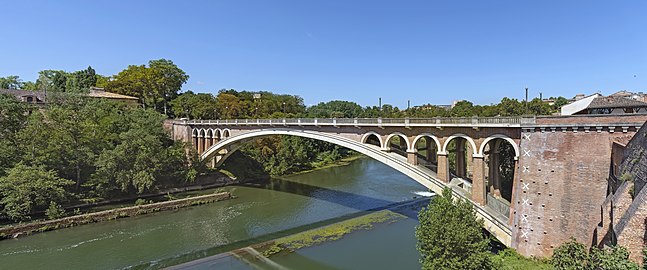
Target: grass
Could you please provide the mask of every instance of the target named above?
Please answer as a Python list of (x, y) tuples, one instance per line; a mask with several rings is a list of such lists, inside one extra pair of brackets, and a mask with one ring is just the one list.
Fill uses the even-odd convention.
[(505, 249), (492, 257), (492, 261), (493, 261), (495, 265), (495, 269), (500, 270), (550, 270), (554, 269), (547, 260), (538, 259), (534, 258), (528, 258), (520, 255), (512, 249)]
[(373, 224), (389, 222), (404, 218), (405, 216), (386, 210), (380, 211), (323, 227), (280, 238), (268, 244), (258, 248), (265, 257), (269, 257), (284, 252), (291, 252), (302, 248), (311, 246), (325, 242), (337, 240), (341, 238), (345, 235), (354, 231), (361, 230), (368, 230), (372, 228)]

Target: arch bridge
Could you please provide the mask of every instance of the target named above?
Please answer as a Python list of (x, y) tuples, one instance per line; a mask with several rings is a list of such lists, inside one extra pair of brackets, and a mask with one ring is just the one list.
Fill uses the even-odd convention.
[[(247, 141), (266, 136), (281, 135), (299, 136), (333, 143), (361, 153), (394, 168), (436, 193), (447, 187), (451, 188), (456, 196), (472, 203), (477, 214), (484, 222), (484, 227), (500, 241), (527, 256), (549, 256), (554, 248), (572, 236), (586, 243), (596, 242), (600, 218), (600, 206), (605, 200), (612, 145), (614, 141), (630, 138), (647, 119), (647, 115), (616, 116), (524, 117), (395, 119), (256, 119), (204, 120), (172, 120), (165, 123), (175, 139), (190, 142), (202, 159), (216, 167)], [(570, 217), (579, 217), (575, 222)]]

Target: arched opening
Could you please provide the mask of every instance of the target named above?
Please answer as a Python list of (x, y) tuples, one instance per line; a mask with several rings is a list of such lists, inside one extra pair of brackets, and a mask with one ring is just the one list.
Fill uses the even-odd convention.
[(198, 151), (198, 131), (197, 129), (193, 129), (192, 134), (193, 146), (194, 150)]
[(418, 162), (419, 164), (431, 169), (432, 171), (437, 172), (438, 160), (437, 153), (439, 150), (436, 141), (431, 136), (427, 135), (423, 135), (414, 141), (414, 149), (418, 158)]
[(472, 166), (473, 162), (474, 147), (471, 141), (464, 137), (457, 137), (451, 138), (446, 145), (446, 149), (450, 174), (453, 176), (450, 178), (456, 177), (467, 180), (471, 181), (473, 174), (473, 170)]
[(400, 134), (392, 134), (387, 139), (386, 143), (386, 147), (390, 152), (394, 152), (402, 156), (407, 157), (407, 153), (408, 147), (407, 139), (404, 135)]
[(366, 136), (362, 142), (366, 144), (369, 144), (374, 145), (380, 147), (382, 147), (380, 138), (379, 138), (377, 134), (370, 134)]
[(214, 142), (213, 144), (214, 144), (220, 141), (221, 139), (221, 131), (219, 129), (215, 129), (217, 130), (214, 130), (213, 138)]
[(508, 140), (501, 138), (495, 138), (488, 141), (483, 150), (484, 160), (486, 171), (486, 188), (488, 195), (498, 199), (503, 199), (508, 202), (511, 202), (513, 181), (515, 172), (515, 160), (516, 152), (514, 147)]
[(230, 131), (227, 129), (226, 129), (222, 131), (222, 139), (225, 139), (229, 137), (230, 135)]
[(213, 139), (212, 141), (213, 135), (213, 131), (210, 129), (206, 131), (205, 144), (205, 150), (212, 146), (213, 144)]
[(206, 134), (204, 129), (202, 129), (199, 131), (198, 138), (198, 153), (203, 153), (205, 149), (205, 138)]

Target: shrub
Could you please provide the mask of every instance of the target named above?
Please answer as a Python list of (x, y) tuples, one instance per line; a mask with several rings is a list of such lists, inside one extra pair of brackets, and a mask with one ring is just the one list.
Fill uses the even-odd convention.
[(427, 208), (421, 210), (419, 214), (420, 224), (416, 227), (417, 247), (421, 254), (422, 269), (493, 269), (488, 248), (489, 240), (483, 233), (482, 229), (483, 221), (477, 219), (471, 204), (464, 200), (454, 200), (451, 189), (446, 188), (440, 196), (436, 196), (430, 203)]
[(56, 203), (57, 202), (52, 201), (46, 211), (46, 215), (48, 218), (49, 219), (56, 219), (61, 218), (65, 216), (65, 211), (63, 207)]
[(149, 204), (153, 202), (152, 200), (148, 200), (141, 198), (140, 198), (135, 201), (135, 205), (138, 206)]

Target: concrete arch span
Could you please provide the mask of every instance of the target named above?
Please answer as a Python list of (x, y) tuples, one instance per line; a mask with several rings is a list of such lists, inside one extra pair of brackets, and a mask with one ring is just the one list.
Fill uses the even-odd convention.
[[(406, 175), (410, 178), (436, 193), (440, 194), (446, 185), (428, 170), (423, 167), (409, 164), (406, 159), (398, 155), (381, 151), (379, 147), (373, 145), (362, 143), (368, 135), (365, 135), (358, 141), (335, 135), (314, 131), (286, 129), (261, 129), (225, 138), (208, 149), (200, 156), (201, 160), (207, 160), (214, 157), (219, 154), (223, 150), (227, 150), (221, 159), (223, 160), (234, 151), (243, 143), (255, 138), (276, 135), (284, 135), (304, 137), (328, 142), (356, 151), (374, 159)], [(456, 198), (466, 200), (472, 203), (476, 212), (478, 217), (484, 219), (484, 227), (503, 243), (509, 246), (511, 243), (511, 231), (506, 221), (502, 221), (489, 214), (485, 208), (473, 202), (465, 193), (461, 193), (454, 190), (454, 194)]]

